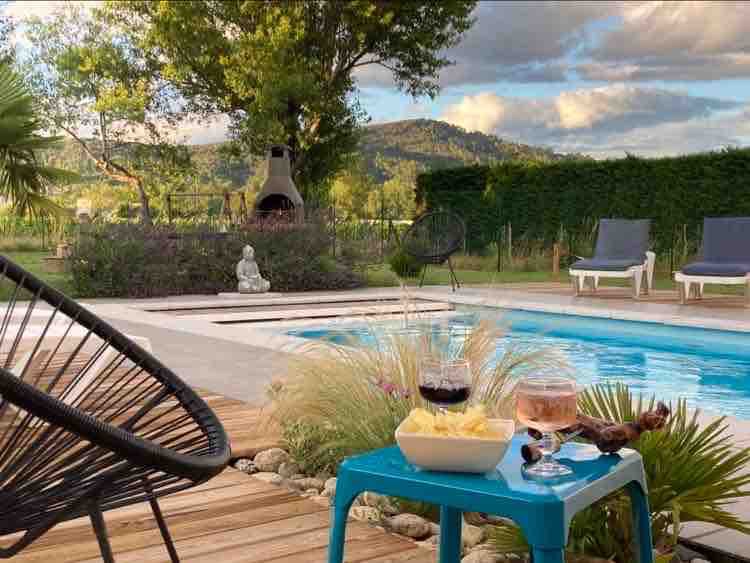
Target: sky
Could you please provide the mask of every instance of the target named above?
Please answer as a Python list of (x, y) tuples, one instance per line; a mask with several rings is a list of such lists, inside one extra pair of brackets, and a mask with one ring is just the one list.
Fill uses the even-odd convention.
[[(582, 152), (598, 158), (622, 157), (627, 153), (645, 156), (674, 155), (750, 144), (750, 1), (625, 1), (619, 2), (484, 1), (475, 9), (476, 24), (447, 55), (454, 63), (440, 74), (441, 93), (434, 99), (414, 99), (397, 91), (387, 71), (379, 67), (363, 67), (356, 77), (363, 106), (375, 123), (418, 118), (439, 119), (468, 129), (496, 135), (508, 140), (546, 146), (560, 152)], [(10, 2), (4, 10), (16, 17), (48, 14), (60, 1), (18, 2)], [(189, 123), (186, 130), (192, 142), (218, 141), (224, 134), (222, 126)]]

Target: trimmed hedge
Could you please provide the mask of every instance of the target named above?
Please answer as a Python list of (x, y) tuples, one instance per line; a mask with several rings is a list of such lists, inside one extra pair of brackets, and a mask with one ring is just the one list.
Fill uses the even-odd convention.
[(561, 228), (572, 234), (580, 234), (587, 220), (608, 217), (652, 218), (652, 238), (657, 252), (670, 251), (683, 231), (699, 232), (704, 216), (750, 216), (750, 149), (731, 149), (719, 152), (655, 159), (629, 157), (617, 160), (568, 160), (548, 163), (506, 162), (489, 167), (475, 166), (429, 172), (418, 176), (416, 198), (420, 209), (450, 209), (462, 215), (467, 223), (467, 248), (472, 251), (480, 251), (490, 242), (497, 240), (502, 227), (508, 223), (512, 225), (514, 238), (521, 236), (538, 239), (550, 244), (556, 240)]
[(71, 256), (71, 271), (76, 294), (88, 297), (154, 297), (188, 294), (210, 294), (237, 290), (235, 269), (245, 243), (253, 246), (262, 275), (271, 282), (271, 291), (296, 291), (353, 288), (363, 284), (362, 276), (328, 256), (331, 242), (323, 225), (310, 223), (303, 225), (267, 225), (231, 233), (220, 233), (197, 229), (186, 231), (168, 227), (146, 227), (138, 225), (112, 224), (94, 226), (80, 236)]

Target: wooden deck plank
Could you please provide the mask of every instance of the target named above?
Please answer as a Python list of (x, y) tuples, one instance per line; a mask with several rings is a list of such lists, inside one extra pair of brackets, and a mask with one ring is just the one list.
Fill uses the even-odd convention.
[[(232, 503), (213, 503), (209, 506), (177, 513), (166, 509), (165, 516), (177, 545), (211, 545), (217, 538), (232, 534), (249, 538), (246, 528), (257, 526), (267, 526), (272, 533), (278, 533), (285, 523), (299, 516), (322, 513), (325, 522), (327, 514), (324, 508), (297, 497), (290, 495), (286, 497), (268, 497), (261, 499), (237, 499)], [(113, 521), (107, 516), (107, 525), (113, 550), (119, 554), (118, 560), (128, 552), (143, 552), (137, 557), (145, 557), (144, 553), (151, 553), (158, 558), (167, 555), (157, 527), (149, 511), (141, 514), (124, 520)], [(83, 520), (77, 530), (71, 530), (66, 538), (57, 538), (57, 545), (65, 545), (64, 555), (59, 559), (55, 556), (56, 561), (77, 561), (98, 556), (98, 545), (87, 521)], [(52, 545), (44, 549), (29, 552), (29, 561), (44, 561), (57, 553)]]
[[(212, 563), (220, 556), (222, 563), (245, 561), (303, 563), (325, 562), (327, 551), (329, 512), (327, 508), (283, 489), (258, 480), (229, 468), (225, 473), (218, 477), (212, 489), (209, 484), (161, 499), (161, 505), (182, 560)], [(105, 516), (110, 540), (118, 562), (138, 562), (165, 561), (168, 557), (148, 504), (141, 504), (107, 512)], [(98, 545), (87, 518), (81, 518), (56, 527), (14, 559), (26, 563), (99, 561)], [(426, 563), (435, 559), (429, 550), (415, 548), (413, 543), (363, 523), (351, 522), (347, 536), (347, 561), (356, 562), (378, 561)]]
[[(322, 563), (326, 561), (329, 529), (329, 508), (280, 487), (274, 486), (230, 468), (205, 484), (161, 498), (160, 504), (182, 561), (213, 563), (249, 562)], [(104, 515), (116, 562), (167, 562), (168, 555), (149, 505), (142, 503), (107, 512)], [(252, 457), (257, 451), (278, 445), (280, 441), (272, 426), (264, 425), (267, 414), (243, 402), (198, 389), (199, 393), (214, 410), (225, 425), (235, 457)], [(88, 518), (80, 518), (58, 525), (13, 559), (21, 563), (65, 563), (101, 561), (99, 547)], [(360, 522), (351, 522), (347, 536), (346, 562), (429, 563), (435, 561), (434, 552), (416, 547), (414, 543)]]

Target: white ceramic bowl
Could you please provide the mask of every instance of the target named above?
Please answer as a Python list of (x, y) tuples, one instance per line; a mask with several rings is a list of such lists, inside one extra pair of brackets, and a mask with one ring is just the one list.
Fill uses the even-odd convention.
[(496, 438), (480, 438), (436, 436), (402, 431), (403, 423), (397, 428), (395, 435), (396, 440), (403, 454), (409, 462), (423, 469), (437, 471), (475, 473), (486, 473), (494, 469), (504, 456), (514, 434), (515, 424), (513, 420), (489, 419), (490, 428), (500, 436)]

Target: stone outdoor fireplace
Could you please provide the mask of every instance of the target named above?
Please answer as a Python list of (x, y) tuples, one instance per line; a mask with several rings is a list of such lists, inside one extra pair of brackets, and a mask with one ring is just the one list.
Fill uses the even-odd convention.
[(290, 221), (300, 222), (304, 221), (304, 204), (301, 196), (297, 190), (291, 176), (290, 148), (285, 145), (273, 145), (267, 153), (267, 178), (261, 190), (256, 199), (255, 212), (258, 217), (267, 217), (276, 215), (288, 217)]

